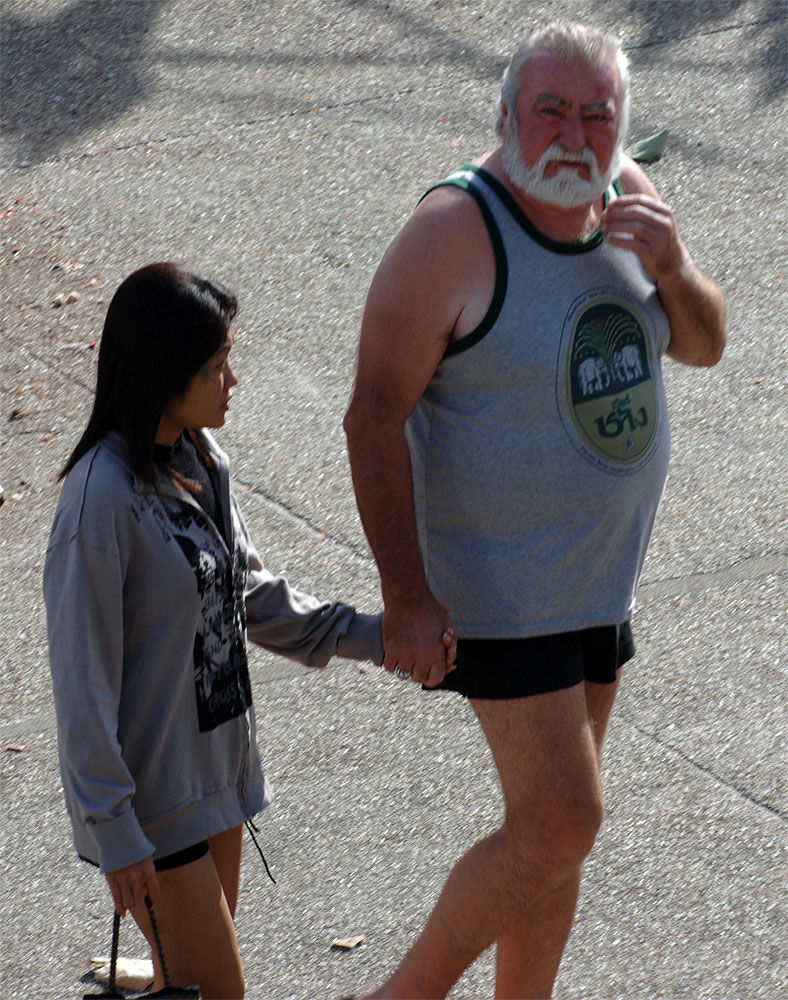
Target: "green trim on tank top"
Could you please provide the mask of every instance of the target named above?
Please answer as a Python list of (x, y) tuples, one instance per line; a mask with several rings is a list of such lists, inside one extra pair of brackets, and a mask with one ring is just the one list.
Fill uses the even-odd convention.
[[(443, 354), (444, 358), (456, 355), (472, 347), (483, 339), (497, 320), (502, 308), (508, 284), (508, 263), (500, 231), (482, 193), (465, 178), (456, 175), (469, 170), (487, 182), (526, 231), (537, 242), (555, 252), (571, 254), (588, 251), (598, 246), (603, 241), (603, 234), (599, 230), (589, 240), (579, 244), (567, 244), (551, 240), (536, 229), (505, 188), (488, 172), (467, 162), (454, 175), (430, 187), (419, 200), (419, 202), (432, 191), (443, 186), (455, 186), (473, 196), (484, 219), (493, 247), (496, 265), (496, 279), (492, 301), (483, 319), (477, 327), (459, 340), (450, 343)], [(612, 185), (618, 196), (624, 193), (617, 178)], [(607, 206), (609, 198), (606, 190), (603, 195), (603, 207)]]
[[(598, 230), (587, 239), (576, 243), (569, 243), (554, 240), (539, 231), (533, 224), (511, 194), (497, 178), (482, 168), (467, 163), (460, 169), (470, 171), (478, 176), (495, 192), (517, 222), (533, 240), (552, 252), (571, 255), (589, 252), (601, 245), (604, 239), (602, 232)], [(603, 209), (607, 207), (609, 197), (607, 189), (603, 194)], [(617, 179), (613, 185), (618, 194), (623, 194)]]
[(480, 341), (489, 331), (497, 320), (503, 305), (508, 285), (508, 264), (501, 234), (494, 218), (481, 192), (465, 179), (460, 177), (453, 177), (440, 182), (425, 192), (424, 197), (437, 187), (446, 186), (458, 187), (471, 195), (476, 201), (484, 220), (493, 246), (496, 269), (496, 275), (493, 296), (489, 307), (484, 317), (474, 330), (460, 339), (449, 344), (444, 353), (443, 357), (450, 357), (470, 348)]

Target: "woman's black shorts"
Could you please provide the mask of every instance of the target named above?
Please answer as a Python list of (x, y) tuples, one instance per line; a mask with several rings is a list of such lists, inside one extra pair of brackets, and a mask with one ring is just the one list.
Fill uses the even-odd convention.
[(202, 841), (174, 853), (154, 860), (154, 866), (156, 871), (161, 871), (168, 870), (185, 865), (197, 860), (208, 852), (209, 848), (207, 841)]
[[(200, 841), (186, 848), (160, 858), (154, 860), (154, 867), (156, 871), (163, 871), (179, 867), (195, 861), (204, 855), (210, 850), (207, 841)], [(99, 867), (97, 863), (80, 855), (81, 859), (87, 862), (95, 867)]]
[(469, 698), (506, 699), (522, 697), (564, 689), (584, 681), (604, 684), (615, 683), (620, 667), (635, 655), (635, 646), (629, 621), (619, 625), (596, 627), (583, 630), (536, 637), (512, 639), (459, 639), (457, 646), (457, 668), (446, 676), (439, 686), (424, 690), (453, 690)]

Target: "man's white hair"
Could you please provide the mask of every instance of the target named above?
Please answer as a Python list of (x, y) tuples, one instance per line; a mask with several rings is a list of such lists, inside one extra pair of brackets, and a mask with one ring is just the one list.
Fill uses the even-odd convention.
[(523, 70), (529, 59), (538, 54), (550, 55), (562, 63), (579, 65), (591, 69), (598, 69), (613, 62), (617, 67), (621, 84), (619, 112), (619, 143), (623, 144), (629, 124), (629, 71), (628, 60), (618, 39), (613, 36), (579, 23), (562, 20), (558, 20), (534, 31), (518, 48), (503, 75), (500, 96), (497, 107), (496, 134), (503, 135), (502, 101), (506, 103), (509, 115), (514, 113), (521, 83)]

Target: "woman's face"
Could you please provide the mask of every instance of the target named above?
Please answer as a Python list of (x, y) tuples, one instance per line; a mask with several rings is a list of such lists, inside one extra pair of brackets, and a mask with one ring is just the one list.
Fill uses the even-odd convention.
[(185, 428), (194, 429), (202, 427), (217, 428), (223, 426), (229, 408), (234, 386), (239, 382), (228, 360), (234, 339), (234, 333), (229, 333), (221, 347), (190, 380), (183, 394), (170, 400), (165, 407), (156, 436), (156, 444), (173, 445)]

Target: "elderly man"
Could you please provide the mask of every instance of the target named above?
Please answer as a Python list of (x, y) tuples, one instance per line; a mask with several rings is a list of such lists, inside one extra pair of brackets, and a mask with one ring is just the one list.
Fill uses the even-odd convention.
[[(356, 386), (345, 424), (359, 511), (382, 577), (386, 669), (430, 688), (449, 688), (468, 697), (488, 741), (501, 781), (506, 813), (502, 827), (468, 851), (453, 870), (424, 929), (389, 980), (370, 997), (444, 997), (467, 966), (488, 946), (497, 942), (497, 997), (549, 997), (573, 920), (583, 864), (603, 819), (600, 754), (623, 663), (635, 653), (629, 623), (639, 576), (668, 469), (669, 427), (660, 364), (663, 353), (687, 365), (714, 366), (725, 344), (725, 303), (719, 288), (696, 269), (677, 232), (674, 218), (642, 171), (621, 153), (628, 113), (628, 70), (618, 42), (580, 24), (557, 23), (538, 31), (518, 50), (504, 76), (498, 125), (502, 144), (428, 192), (388, 250), (371, 284), (362, 325)], [(443, 634), (453, 621), (459, 635), (456, 669), (446, 668)]]

